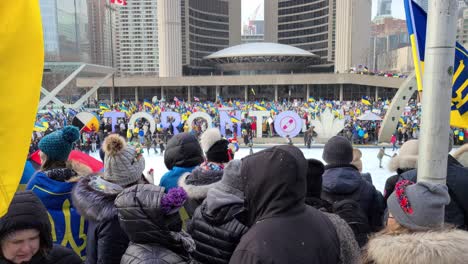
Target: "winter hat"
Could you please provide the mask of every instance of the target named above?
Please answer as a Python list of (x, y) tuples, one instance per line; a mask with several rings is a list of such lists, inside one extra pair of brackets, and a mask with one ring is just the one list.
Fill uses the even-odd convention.
[(242, 163), (241, 160), (231, 160), (224, 169), (222, 179), (218, 182), (216, 184), (214, 188), (234, 195), (242, 199), (244, 198), (244, 194), (243, 194), (246, 182), (246, 179), (241, 177), (241, 167)]
[(322, 157), (328, 165), (347, 165), (351, 163), (353, 159), (353, 149), (351, 144), (347, 138), (340, 136), (335, 136), (330, 138), (326, 144), (325, 144)]
[(324, 172), (324, 166), (322, 162), (318, 160), (314, 159), (308, 159), (307, 162), (308, 162), (307, 175), (307, 197), (313, 197), (320, 198), (322, 190), (322, 176)]
[(351, 163), (354, 166), (361, 172), (362, 170), (362, 162), (361, 158), (362, 156), (362, 152), (358, 149), (357, 148), (353, 148), (353, 159)]
[(141, 179), (142, 174), (145, 167), (145, 161), (142, 155), (143, 149), (139, 146), (128, 145), (125, 141), (125, 139), (117, 134), (107, 136), (103, 143), (103, 148), (105, 152), (104, 165), (104, 179), (124, 187), (136, 182)]
[(22, 192), (18, 192), (14, 195), (7, 212), (4, 216), (0, 218), (0, 241), (2, 241), (6, 235), (10, 234), (16, 231), (28, 229), (37, 229), (40, 233), (40, 242), (41, 248), (50, 249), (52, 248), (52, 243), (51, 228), (46, 208), (35, 194), (31, 191), (24, 191)]
[(79, 130), (74, 126), (65, 126), (62, 130), (58, 130), (54, 132), (47, 135), (41, 139), (38, 146), (41, 151), (47, 155), (47, 159), (51, 161), (64, 161), (68, 160), (68, 157), (74, 146), (74, 142), (78, 140), (80, 136)]
[(205, 131), (201, 136), (200, 143), (203, 151), (206, 155), (208, 161), (220, 163), (226, 163), (233, 159), (233, 153), (232, 148), (229, 148), (229, 141), (222, 138), (219, 129), (215, 128), (210, 128)]
[(418, 140), (409, 140), (402, 145), (399, 151), (399, 154), (391, 159), (389, 165), (389, 170), (391, 171), (395, 171), (398, 169), (412, 169), (417, 168), (418, 152)]
[(444, 222), (444, 206), (450, 203), (450, 198), (447, 186), (442, 184), (437, 184), (426, 182), (419, 182), (415, 184), (407, 180), (403, 180), (396, 183), (395, 190), (387, 200), (389, 211), (400, 225), (404, 226), (412, 230), (427, 230), (434, 228), (441, 227)]
[(188, 133), (180, 133), (175, 135), (167, 142), (166, 149), (164, 152), (164, 162), (168, 170), (172, 170), (174, 166), (187, 168), (196, 166), (200, 164), (204, 161), (203, 152), (200, 146), (200, 144), (195, 136)]

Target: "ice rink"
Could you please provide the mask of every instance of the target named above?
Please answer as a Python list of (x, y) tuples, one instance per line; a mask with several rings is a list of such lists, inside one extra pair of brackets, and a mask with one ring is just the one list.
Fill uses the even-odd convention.
[[(383, 168), (379, 168), (379, 161), (377, 158), (377, 154), (380, 148), (358, 148), (361, 150), (362, 154), (363, 172), (370, 172), (372, 176), (374, 186), (382, 192), (387, 178), (396, 173), (388, 171), (388, 164), (390, 160), (390, 157), (385, 156), (382, 163)], [(145, 175), (152, 167), (154, 170), (154, 182), (158, 184), (163, 174), (167, 172), (167, 169), (164, 164), (164, 158), (159, 153), (155, 154), (153, 149), (151, 149), (149, 155), (146, 150), (144, 154), (146, 167), (145, 168)], [(323, 148), (313, 148), (311, 149), (301, 148), (306, 158), (312, 158), (321, 160), (323, 163), (322, 156)], [(235, 159), (241, 159), (249, 154), (249, 148), (241, 148), (235, 155)], [(391, 148), (386, 148), (386, 154), (393, 155)], [(93, 153), (92, 156), (100, 160), (98, 153)], [(260, 151), (265, 148), (254, 148), (254, 152)]]

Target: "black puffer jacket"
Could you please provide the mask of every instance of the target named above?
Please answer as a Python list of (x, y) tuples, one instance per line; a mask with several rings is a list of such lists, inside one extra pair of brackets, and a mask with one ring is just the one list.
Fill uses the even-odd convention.
[(228, 263), (234, 250), (239, 242), (243, 234), (247, 231), (247, 227), (234, 218), (235, 214), (242, 210), (243, 206), (243, 200), (236, 196), (222, 191), (216, 188), (209, 191), (207, 197), (204, 201), (201, 206), (197, 208), (191, 221), (189, 221), (187, 228), (188, 233), (192, 236), (196, 243), (196, 250), (190, 254), (197, 262), (205, 264), (217, 264)]
[(193, 167), (198, 165), (202, 163), (204, 159), (202, 150), (198, 141), (196, 137), (187, 133), (180, 133), (171, 138), (168, 142), (164, 154), (164, 161), (166, 166), (169, 171), (175, 166), (180, 167)]
[(243, 223), (250, 227), (246, 234), (242, 237), (231, 258), (230, 263), (234, 264), (267, 263), (322, 264), (335, 264), (340, 262), (340, 244), (335, 228), (330, 220), (324, 214), (313, 208), (305, 205), (307, 163), (302, 152), (297, 148), (286, 144), (261, 151), (242, 159), (241, 177), (247, 179), (244, 204), (246, 211), (237, 217), (241, 217)]
[[(446, 182), (450, 196), (450, 203), (445, 208), (445, 222), (456, 226), (461, 229), (468, 230), (468, 192), (466, 191), (468, 187), (468, 168), (464, 167), (454, 158), (450, 155), (448, 155)], [(400, 179), (406, 179), (415, 182), (417, 181), (417, 170), (412, 170), (406, 172), (401, 175)]]
[[(28, 263), (31, 264), (77, 264), (82, 263), (81, 258), (75, 254), (72, 250), (58, 245), (53, 245), (52, 242), (51, 228), (46, 209), (37, 196), (30, 191), (16, 193), (9, 207), (8, 211), (0, 220), (0, 241), (6, 236), (13, 232), (29, 228), (38, 230), (40, 239), (40, 247), (42, 250), (35, 254)], [(0, 252), (0, 264), (13, 264), (13, 263), (5, 259), (1, 251)]]
[(117, 208), (113, 205), (117, 195), (121, 190), (117, 190), (120, 187), (104, 181), (101, 183), (107, 184), (106, 191), (97, 189), (99, 186), (90, 184), (91, 180), (95, 180), (97, 176), (93, 176), (84, 178), (78, 182), (73, 190), (72, 195), (73, 202), (79, 213), (89, 221), (87, 236), (87, 255), (86, 264), (92, 264), (97, 263), (101, 264), (110, 263), (108, 264), (120, 263), (121, 258), (128, 246), (129, 241), (127, 236), (120, 227), (117, 212)]
[(185, 237), (180, 233), (182, 224), (178, 212), (167, 216), (161, 209), (161, 201), (164, 195), (164, 188), (152, 185), (141, 185), (140, 184), (125, 189), (116, 199), (115, 204), (118, 209), (120, 224), (122, 228), (128, 236), (131, 242), (122, 259), (121, 264), (140, 263), (167, 263), (165, 264), (186, 263), (189, 261), (188, 253), (185, 248), (185, 240), (190, 240), (194, 247), (193, 239)]

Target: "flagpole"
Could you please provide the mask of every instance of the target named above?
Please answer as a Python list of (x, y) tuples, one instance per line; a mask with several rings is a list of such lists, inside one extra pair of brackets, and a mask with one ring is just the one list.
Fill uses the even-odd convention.
[(457, 4), (457, 0), (430, 0), (429, 5), (426, 35), (425, 62), (423, 81), (422, 106), (421, 136), (419, 143), (418, 168), (418, 181), (425, 181), (445, 184), (446, 179), (448, 150), (449, 139), (452, 80), (455, 50), (456, 34)]

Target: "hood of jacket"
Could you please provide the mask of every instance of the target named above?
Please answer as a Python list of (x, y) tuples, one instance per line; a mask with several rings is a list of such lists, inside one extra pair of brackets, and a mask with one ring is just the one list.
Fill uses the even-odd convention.
[(468, 251), (465, 249), (468, 242), (468, 232), (451, 228), (450, 230), (419, 232), (397, 235), (378, 235), (368, 241), (365, 263), (386, 264), (410, 263), (414, 264), (441, 263), (460, 264), (468, 262)]
[(138, 184), (123, 190), (118, 196), (115, 202), (118, 212), (120, 225), (131, 241), (140, 244), (158, 244), (168, 248), (176, 252), (183, 252), (183, 245), (177, 238), (176, 233), (180, 231), (181, 227), (181, 222), (178, 212), (168, 215), (163, 212), (161, 206), (161, 202), (164, 196), (164, 188), (148, 184)]
[(202, 150), (198, 141), (196, 137), (188, 133), (180, 133), (175, 135), (168, 141), (164, 155), (164, 162), (168, 170), (171, 170), (174, 166), (183, 167), (193, 167), (198, 165), (202, 163), (204, 159)]
[(209, 190), (213, 188), (219, 180), (221, 180), (223, 173), (223, 171), (208, 170), (198, 166), (190, 173), (183, 174), (179, 179), (178, 186), (183, 188), (187, 194), (190, 199), (205, 199)]
[(114, 204), (114, 202), (118, 194), (123, 189), (119, 186), (103, 180), (99, 175), (93, 175), (91, 176), (82, 178), (75, 186), (72, 192), (72, 199), (75, 207), (82, 216), (89, 220), (97, 222), (110, 220), (117, 216), (117, 209)]
[(238, 218), (244, 224), (250, 227), (258, 221), (265, 219), (283, 215), (297, 214), (305, 210), (305, 206), (307, 162), (303, 154), (298, 148), (288, 145), (282, 145), (263, 150), (247, 157), (242, 159), (241, 177), (246, 179), (244, 211)]
[(206, 198), (203, 202), (201, 206), (201, 213), (206, 221), (213, 225), (220, 225), (227, 222), (231, 221), (238, 212), (242, 210), (244, 200), (232, 194), (224, 192), (216, 188), (212, 188), (214, 189), (209, 190)]
[(357, 168), (352, 165), (346, 166), (327, 166), (325, 167), (325, 171), (322, 177), (322, 183), (323, 191), (336, 194), (350, 194), (354, 192), (358, 189), (361, 184), (363, 180), (360, 173)]

